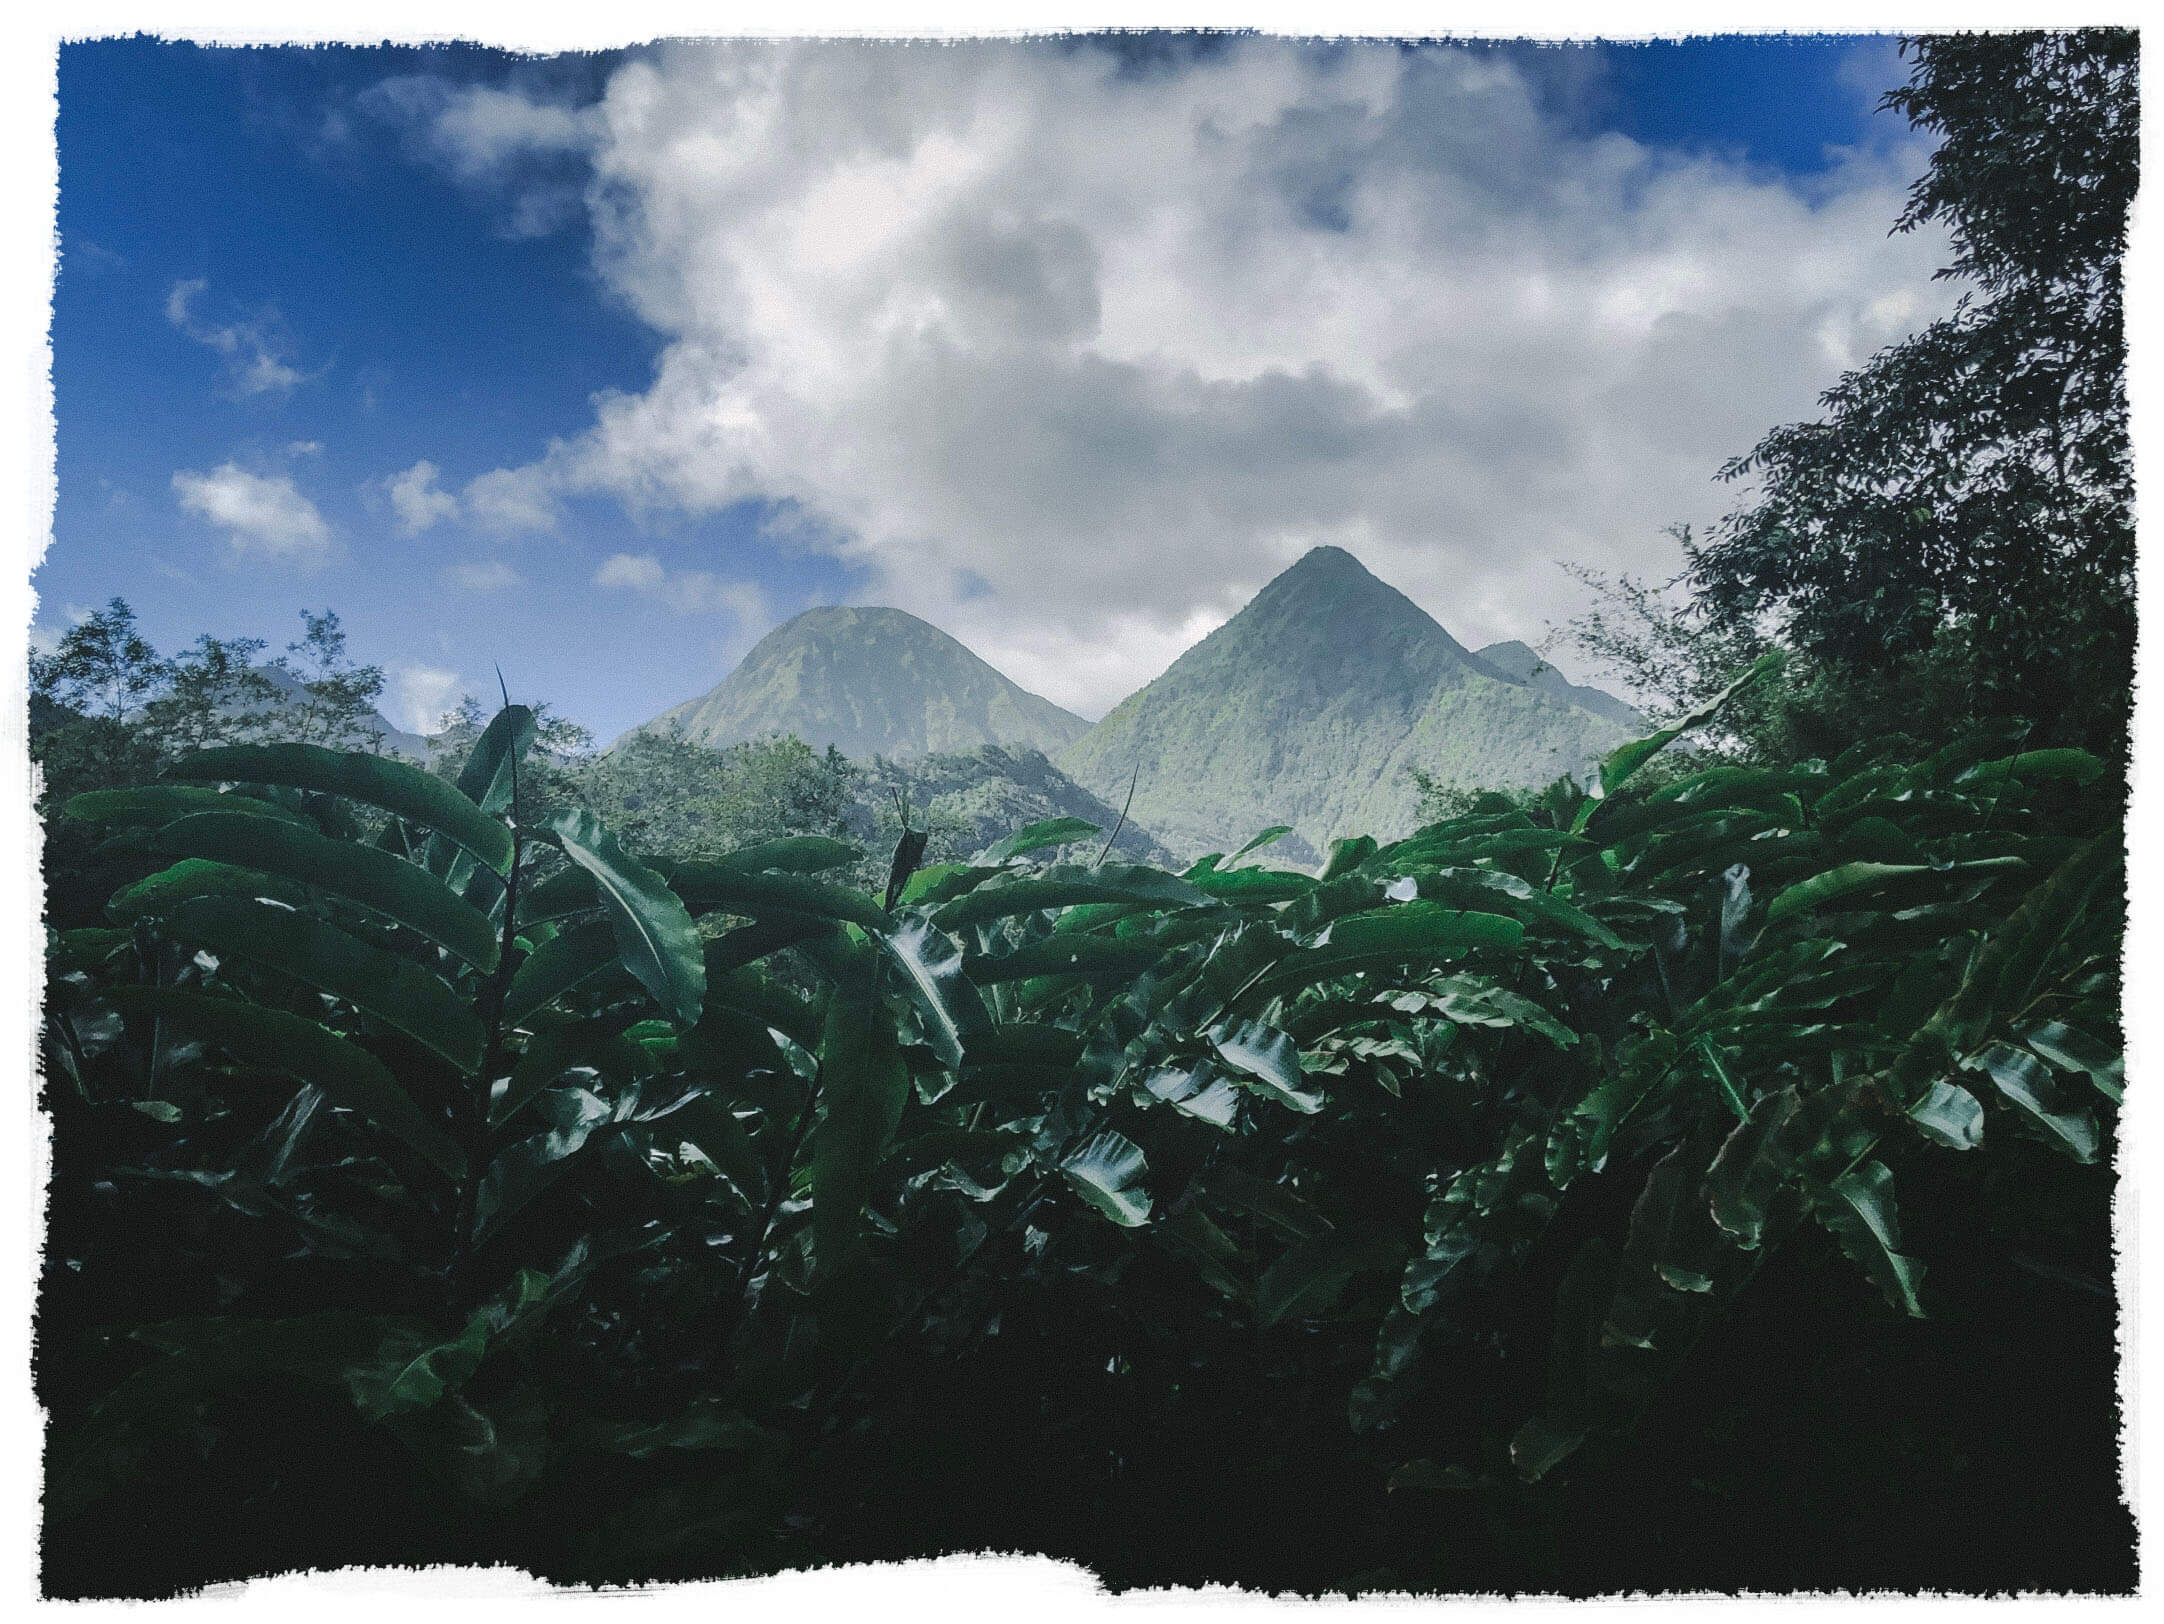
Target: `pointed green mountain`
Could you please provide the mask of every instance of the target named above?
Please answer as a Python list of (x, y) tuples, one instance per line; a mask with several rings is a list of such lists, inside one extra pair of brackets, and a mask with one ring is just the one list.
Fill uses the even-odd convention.
[(1017, 685), (937, 627), (897, 609), (824, 607), (807, 610), (765, 636), (719, 686), (660, 715), (647, 728), (681, 722), (690, 738), (719, 748), (774, 733), (794, 734), (819, 750), (831, 745), (852, 758), (908, 759), (993, 745), (1051, 752), (1083, 735), (1089, 723)]
[(1414, 767), (1453, 787), (1533, 786), (1575, 772), (1632, 734), (1626, 727), (1539, 686), (1513, 680), (1463, 647), (1430, 616), (1340, 548), (1314, 549), (1268, 585), (1249, 605), (1052, 759), (1087, 790), (1117, 805), (1136, 774), (1132, 817), (1182, 855), (1233, 848), (1270, 824), (1290, 824), (1302, 843), (1320, 853), (1334, 837), (1356, 834), (1395, 838), (1415, 827), (1418, 801)]

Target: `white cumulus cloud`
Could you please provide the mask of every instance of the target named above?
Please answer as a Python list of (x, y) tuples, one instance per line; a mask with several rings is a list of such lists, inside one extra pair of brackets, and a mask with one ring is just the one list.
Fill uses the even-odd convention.
[(264, 476), (227, 461), (206, 474), (182, 469), (172, 476), (171, 484), (180, 507), (221, 530), (233, 559), (260, 558), (307, 567), (319, 565), (329, 558), (333, 540), (330, 526), (311, 500), (286, 475)]
[(593, 577), (594, 584), (606, 588), (621, 588), (647, 592), (659, 591), (667, 574), (657, 557), (646, 555), (615, 554), (604, 561)]
[(440, 470), (433, 462), (423, 459), (402, 472), (389, 477), (381, 483), (401, 529), (406, 535), (416, 535), (442, 521), (455, 518), (460, 510), (456, 496), (438, 485)]
[[(1147, 679), (1309, 546), (1344, 545), (1470, 642), (1536, 636), (1578, 602), (1555, 561), (1664, 571), (1675, 558), (1664, 525), (1715, 518), (1734, 499), (1711, 476), (1774, 424), (1808, 415), (1837, 373), (1945, 309), (1955, 290), (1929, 282), (1945, 246), (1927, 234), (1889, 238), (1921, 148), (1849, 153), (1810, 179), (1563, 127), (1512, 60), (1491, 51), (1253, 40), (1136, 73), (1090, 44), (711, 43), (670, 47), (626, 62), (592, 108), (566, 109), (502, 92), (407, 85), (381, 98), (433, 156), (469, 182), (516, 190), (522, 156), (545, 167), (583, 151), (596, 267), (611, 292), (666, 339), (649, 388), (605, 395), (537, 461), (484, 474), (462, 496), (475, 519), (502, 530), (551, 528), (569, 495), (703, 514), (755, 497), (799, 516), (797, 545), (830, 547), (872, 576), (872, 596), (934, 618), (1026, 685), (1091, 714)], [(646, 585), (620, 555), (610, 585), (697, 598), (691, 570)]]
[(538, 172), (536, 160), (577, 157), (591, 141), (594, 111), (535, 99), (508, 89), (457, 86), (435, 75), (411, 75), (387, 79), (364, 93), (360, 103), (371, 112), (405, 131), (419, 153), (472, 187), (505, 187), (510, 206), (502, 224), (513, 237), (544, 235), (568, 223), (580, 210), (580, 191), (557, 164), (553, 172)]
[(463, 506), (468, 517), (482, 528), (504, 533), (551, 529), (557, 521), (557, 506), (553, 482), (539, 469), (522, 468), (489, 471), (468, 482), (463, 492)]

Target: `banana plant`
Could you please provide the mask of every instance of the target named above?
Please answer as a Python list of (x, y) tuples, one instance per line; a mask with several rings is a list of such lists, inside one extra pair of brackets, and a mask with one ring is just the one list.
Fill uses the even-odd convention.
[[(788, 1521), (787, 1485), (858, 1430), (876, 1435), (930, 1367), (965, 1360), (1004, 1370), (1002, 1326), (1045, 1326), (1043, 1347), (1091, 1349), (1124, 1414), (1172, 1426), (1222, 1386), (1258, 1412), (1324, 1385), (1349, 1442), (1393, 1482), (1544, 1486), (1594, 1441), (1618, 1442), (1774, 1250), (1818, 1234), (1900, 1315), (1930, 1312), (1929, 1258), (1906, 1249), (1898, 1193), (1920, 1166), (2040, 1154), (2101, 1172), (2124, 1083), (2116, 998), (2120, 841), (2099, 763), (1992, 734), (1907, 764), (1869, 752), (1779, 769), (1705, 765), (1654, 787), (1639, 769), (1682, 728), (1619, 748), (1591, 792), (1563, 779), (1527, 806), (1499, 796), (1399, 840), (1341, 839), (1317, 873), (1263, 866), (1258, 840), (1185, 869), (1043, 861), (1089, 833), (1067, 818), (1015, 831), (970, 862), (926, 866), (906, 833), (879, 895), (847, 883), (865, 854), (813, 835), (690, 860), (630, 851), (580, 808), (536, 808), (518, 791), (533, 715), (506, 705), (452, 782), (392, 761), (290, 745), (204, 751), (154, 785), (81, 797), (67, 809), (160, 867), (112, 898), (109, 925), (50, 942), (48, 1062), (72, 1111), (98, 1123), (109, 1182), (188, 1215), (173, 1238), (131, 1231), (125, 1246), (178, 1259), (163, 1313), (112, 1300), (97, 1395), (68, 1415), (56, 1451), (55, 1512), (76, 1516), (250, 1396), (295, 1383), (398, 1442), (459, 1505), (566, 1507), (606, 1480), (613, 1510), (581, 1538), (578, 1571), (635, 1574), (688, 1539), (742, 1553)], [(1550, 1371), (1530, 1405), (1510, 1377), (1531, 1355)], [(1514, 1348), (1510, 1331), (1540, 1299), (1541, 1346)]]

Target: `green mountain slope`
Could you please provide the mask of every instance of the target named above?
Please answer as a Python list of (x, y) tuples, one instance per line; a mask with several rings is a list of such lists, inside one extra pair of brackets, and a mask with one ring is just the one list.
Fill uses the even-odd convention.
[(1182, 855), (1233, 847), (1270, 824), (1285, 823), (1318, 852), (1334, 837), (1358, 833), (1394, 838), (1414, 826), (1418, 796), (1410, 771), (1419, 766), (1448, 787), (1532, 786), (1574, 771), (1630, 735), (1628, 729), (1539, 687), (1511, 681), (1464, 648), (1430, 616), (1339, 548), (1316, 548), (1273, 581), (1243, 610), (1054, 758), (1057, 765), (1098, 796), (1117, 802), (1138, 770), (1132, 817)]
[(1121, 826), (1118, 797), (1110, 805), (1078, 784), (1037, 751), (988, 745), (969, 752), (944, 753), (904, 762), (880, 759), (865, 767), (858, 816), (865, 829), (886, 836), (884, 820), (896, 794), (905, 795), (918, 827), (929, 827), (933, 837), (926, 861), (964, 860), (1022, 827), (1063, 817), (1077, 818), (1098, 825), (1102, 834), (1058, 850), (1037, 852), (1038, 860), (1092, 861), (1117, 828), (1113, 851), (1120, 860), (1170, 865), (1173, 854), (1131, 818)]
[(1624, 701), (1600, 689), (1572, 683), (1528, 644), (1514, 640), (1490, 644), (1478, 650), (1475, 657), (1494, 668), (1513, 683), (1535, 687), (1628, 729), (1644, 731), (1648, 724), (1642, 713)]
[(952, 637), (912, 615), (890, 608), (820, 608), (808, 610), (767, 634), (719, 686), (644, 725), (650, 728), (681, 720), (689, 738), (720, 747), (773, 733), (793, 733), (819, 750), (831, 744), (852, 758), (911, 758), (992, 744), (1052, 751), (1083, 735), (1089, 723), (1013, 683)]

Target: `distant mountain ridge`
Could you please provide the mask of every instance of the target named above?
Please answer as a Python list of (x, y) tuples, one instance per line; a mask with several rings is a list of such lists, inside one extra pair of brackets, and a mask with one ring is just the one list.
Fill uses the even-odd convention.
[[(374, 736), (378, 751), (425, 763), (431, 754), (427, 738), (399, 728), (378, 710), (371, 709), (360, 720), (360, 728)], [(276, 664), (255, 667), (255, 672), (277, 690), (280, 704), (306, 704), (310, 696), (303, 680)], [(239, 704), (223, 707), (233, 714), (272, 719), (270, 724), (274, 729), (277, 710)]]
[(1634, 706), (1600, 689), (1571, 683), (1533, 647), (1516, 640), (1493, 643), (1476, 651), (1476, 657), (1499, 671), (1510, 681), (1535, 687), (1627, 728), (1643, 729), (1648, 721)]
[(937, 754), (903, 762), (888, 761), (867, 768), (859, 817), (868, 827), (871, 810), (898, 791), (941, 832), (959, 835), (958, 825), (967, 825), (968, 834), (960, 838), (956, 855), (967, 857), (1024, 826), (1066, 816), (1096, 824), (1102, 834), (1077, 843), (1058, 860), (1088, 861), (1107, 848), (1121, 860), (1170, 866), (1175, 856), (1132, 818), (1122, 822), (1117, 804), (1107, 804), (1062, 773), (1042, 752), (988, 745), (971, 752)]
[(1293, 827), (1271, 856), (1311, 865), (1338, 835), (1402, 835), (1418, 818), (1416, 767), (1450, 788), (1534, 786), (1587, 765), (1644, 726), (1641, 716), (1616, 696), (1570, 683), (1521, 641), (1468, 650), (1431, 616), (1341, 548), (1317, 547), (1269, 583), (1244, 609), (1095, 725), (1020, 687), (939, 628), (892, 608), (812, 608), (770, 632), (719, 685), (633, 731), (682, 725), (689, 738), (718, 748), (785, 733), (864, 762), (923, 763), (891, 774), (890, 790), (908, 784), (986, 830), (1003, 820), (1075, 814), (1103, 823), (1134, 786), (1131, 836), (1182, 859), (1235, 846), (1274, 823)]
[(1449, 787), (1532, 786), (1575, 772), (1630, 735), (1627, 726), (1471, 653), (1429, 615), (1338, 547), (1312, 550), (1266, 586), (1249, 605), (1052, 759), (1086, 789), (1113, 802), (1135, 781), (1134, 818), (1183, 855), (1231, 847), (1272, 824), (1284, 823), (1317, 852), (1335, 837), (1361, 833), (1390, 838), (1409, 831), (1417, 817), (1416, 766)]
[(1051, 753), (1087, 733), (1090, 723), (1014, 683), (945, 632), (898, 609), (822, 607), (805, 611), (768, 634), (717, 687), (644, 723), (642, 731), (681, 722), (689, 738), (720, 748), (774, 733), (792, 733), (819, 750), (831, 745), (852, 758), (902, 760), (972, 751), (986, 745)]

